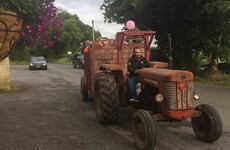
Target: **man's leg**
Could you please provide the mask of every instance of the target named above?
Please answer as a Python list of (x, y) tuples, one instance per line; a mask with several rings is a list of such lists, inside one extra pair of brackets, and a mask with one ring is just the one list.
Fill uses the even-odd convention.
[(137, 76), (133, 76), (129, 78), (129, 82), (130, 94), (130, 98), (133, 99), (137, 99), (136, 85), (138, 81), (138, 77)]

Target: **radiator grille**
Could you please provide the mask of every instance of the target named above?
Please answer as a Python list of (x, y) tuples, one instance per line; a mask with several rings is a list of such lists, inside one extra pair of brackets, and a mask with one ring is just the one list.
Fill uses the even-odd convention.
[(172, 110), (182, 110), (192, 108), (193, 104), (193, 82), (191, 81), (186, 81), (188, 82), (183, 82), (184, 86), (185, 85), (183, 89), (179, 88), (177, 82), (165, 82), (164, 85), (164, 103), (165, 109)]

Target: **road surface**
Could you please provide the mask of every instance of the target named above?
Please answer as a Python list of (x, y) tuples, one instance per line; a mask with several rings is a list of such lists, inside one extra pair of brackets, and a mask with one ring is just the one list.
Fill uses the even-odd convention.
[[(48, 70), (28, 70), (28, 66), (24, 65), (11, 65), (11, 77), (12, 83), (16, 85), (20, 90), (0, 94), (0, 150), (136, 150), (130, 131), (131, 116), (136, 110), (127, 108), (121, 110), (117, 124), (109, 126), (103, 126), (97, 123), (95, 114), (93, 101), (82, 102), (80, 92), (80, 78), (83, 74), (83, 69), (75, 69), (70, 65), (48, 64)], [(228, 150), (230, 146), (230, 119), (229, 115), (230, 101), (230, 88), (217, 87), (200, 84), (195, 84), (195, 90), (201, 94), (201, 100), (196, 102), (195, 105), (206, 103), (215, 107), (220, 114), (223, 122), (223, 133), (220, 139), (216, 142), (211, 144), (203, 143), (196, 138), (190, 123), (190, 119), (182, 122), (171, 123), (165, 122), (156, 122), (157, 142), (155, 150)]]

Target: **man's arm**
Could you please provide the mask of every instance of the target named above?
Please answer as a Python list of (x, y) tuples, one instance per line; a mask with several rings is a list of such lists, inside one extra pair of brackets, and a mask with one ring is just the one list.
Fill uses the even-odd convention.
[(151, 65), (149, 61), (144, 57), (144, 61), (143, 59), (144, 63), (144, 67), (149, 68), (147, 67), (151, 67)]

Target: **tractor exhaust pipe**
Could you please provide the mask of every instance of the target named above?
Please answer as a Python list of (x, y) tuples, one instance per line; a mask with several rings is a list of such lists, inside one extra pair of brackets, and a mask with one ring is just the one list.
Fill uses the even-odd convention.
[(169, 32), (168, 36), (169, 44), (169, 52), (168, 63), (168, 67), (169, 69), (173, 69), (173, 62), (172, 53), (171, 40), (171, 35)]

